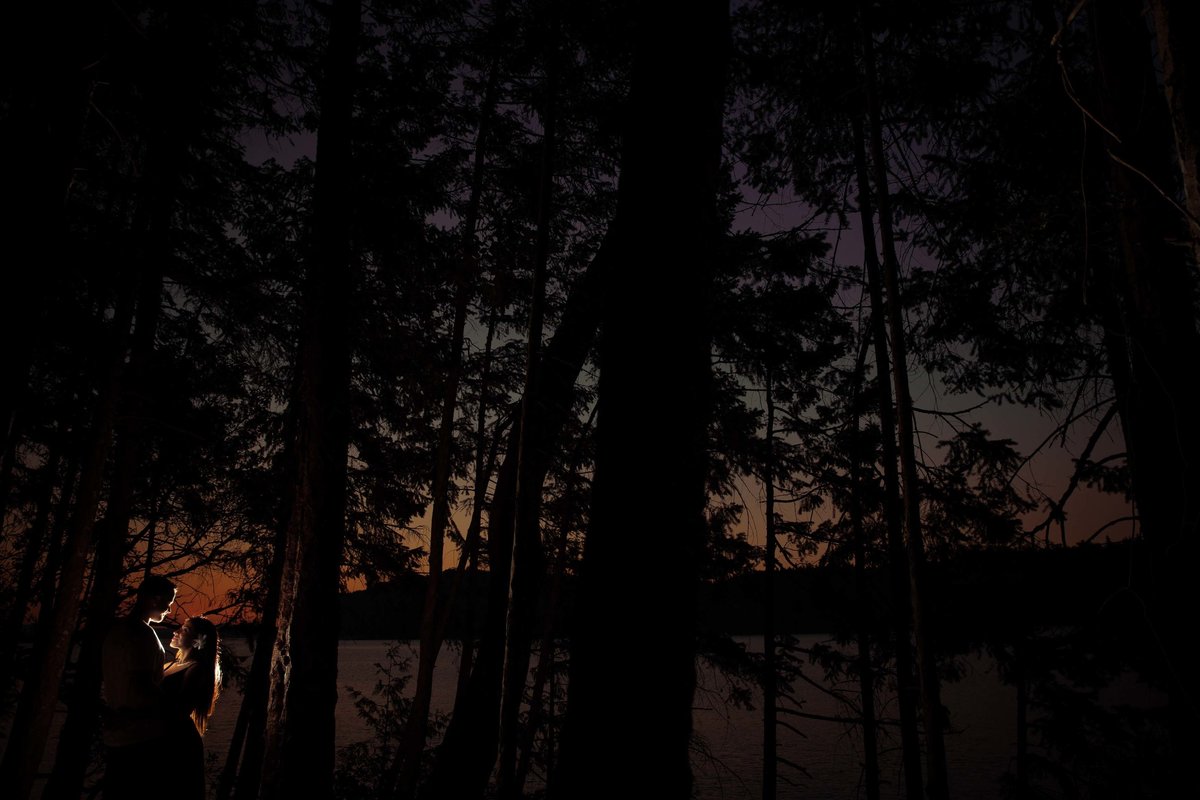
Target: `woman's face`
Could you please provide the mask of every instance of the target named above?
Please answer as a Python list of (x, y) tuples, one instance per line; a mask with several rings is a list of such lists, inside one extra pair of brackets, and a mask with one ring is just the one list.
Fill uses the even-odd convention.
[(196, 632), (192, 624), (191, 620), (187, 620), (180, 628), (176, 630), (171, 639), (170, 646), (176, 649), (192, 649), (196, 636)]

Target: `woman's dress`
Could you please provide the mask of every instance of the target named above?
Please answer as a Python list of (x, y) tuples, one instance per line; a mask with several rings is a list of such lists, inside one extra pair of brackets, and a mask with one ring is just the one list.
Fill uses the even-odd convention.
[[(203, 800), (205, 796), (205, 754), (201, 736), (190, 715), (194, 708), (204, 705), (206, 689), (202, 681), (203, 665), (196, 662), (187, 662), (184, 666), (165, 673), (161, 685), (165, 702), (167, 722), (167, 751), (176, 790), (173, 794), (173, 800)], [(206, 690), (211, 695), (211, 688)]]

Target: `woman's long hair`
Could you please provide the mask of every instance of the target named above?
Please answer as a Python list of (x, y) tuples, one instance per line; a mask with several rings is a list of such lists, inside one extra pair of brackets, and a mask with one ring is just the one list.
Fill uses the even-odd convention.
[[(195, 704), (190, 710), (190, 715), (199, 732), (203, 735), (206, 729), (208, 719), (213, 711), (220, 692), (221, 680), (219, 635), (215, 625), (203, 617), (196, 616), (189, 619), (194, 632), (193, 646), (188, 652), (188, 661), (196, 663), (196, 669), (200, 669), (202, 690), (191, 699)], [(181, 659), (183, 651), (177, 653), (177, 660)]]

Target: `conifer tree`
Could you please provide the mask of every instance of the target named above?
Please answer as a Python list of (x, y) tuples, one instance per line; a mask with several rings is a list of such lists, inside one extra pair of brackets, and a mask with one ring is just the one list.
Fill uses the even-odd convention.
[[(621, 790), (625, 779), (611, 768), (614, 741), (603, 734), (621, 709), (638, 708), (647, 746), (619, 753), (631, 774), (639, 774), (646, 791), (664, 797), (690, 797), (691, 775), (688, 754), (695, 675), (695, 606), (705, 534), (705, 435), (710, 385), (710, 339), (705, 324), (713, 267), (707, 260), (720, 234), (716, 204), (721, 134), (728, 7), (716, 2), (639, 8), (630, 94), (625, 116), (618, 210), (613, 224), (620, 253), (604, 284), (596, 465), (592, 512), (582, 565), (578, 615), (573, 631), (567, 717), (558, 782), (560, 790), (573, 797), (605, 797)], [(632, 524), (625, 513), (630, 495), (657, 486), (655, 501), (632, 525), (645, 550), (641, 559), (625, 558), (619, 542)], [(643, 393), (655, 386), (683, 391), (669, 427), (644, 412)], [(636, 669), (624, 652), (641, 652), (643, 669)], [(662, 206), (663, 191), (675, 192), (676, 203)], [(675, 27), (684, 14), (693, 22), (678, 32)], [(665, 221), (673, 236), (665, 237), (656, 228)]]

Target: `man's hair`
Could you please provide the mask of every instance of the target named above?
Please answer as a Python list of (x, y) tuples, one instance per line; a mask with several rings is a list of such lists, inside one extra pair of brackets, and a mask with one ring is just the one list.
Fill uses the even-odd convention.
[(165, 597), (174, 596), (177, 590), (176, 586), (172, 581), (165, 577), (158, 575), (149, 575), (142, 581), (137, 590), (137, 596), (139, 599), (155, 597)]

